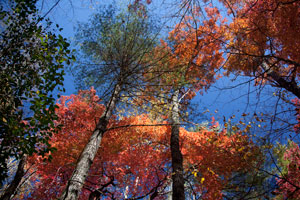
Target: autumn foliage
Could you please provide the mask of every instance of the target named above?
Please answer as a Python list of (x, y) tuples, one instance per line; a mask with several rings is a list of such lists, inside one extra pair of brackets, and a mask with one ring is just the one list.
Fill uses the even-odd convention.
[(259, 150), (249, 139), (247, 136), (242, 135), (239, 133), (229, 136), (226, 132), (226, 130), (213, 129), (219, 125), (213, 120), (210, 129), (202, 129), (196, 132), (189, 132), (183, 129), (181, 129), (182, 140), (183, 146), (182, 150), (185, 160), (186, 167), (190, 167), (194, 170), (191, 172), (197, 173), (196, 178), (198, 182), (196, 184), (197, 191), (203, 194), (203, 199), (222, 199), (222, 190), (226, 185), (234, 172), (239, 172), (250, 169), (254, 169), (257, 167), (253, 161), (258, 161)]
[[(79, 199), (87, 199), (91, 192), (110, 182), (102, 191), (107, 198), (120, 198), (137, 197), (158, 192), (157, 198), (164, 197), (163, 192), (170, 183), (171, 172), (170, 167), (170, 150), (169, 146), (170, 128), (166, 122), (158, 123), (149, 119), (146, 115), (132, 117), (125, 117), (121, 119), (114, 118), (109, 125), (109, 130), (103, 139), (103, 144), (95, 159), (82, 193)], [(61, 131), (51, 138), (51, 144), (58, 149), (50, 155), (54, 158), (51, 163), (46, 163), (39, 157), (34, 157), (29, 161), (35, 164), (36, 171), (34, 191), (31, 195), (30, 199), (54, 199), (59, 197), (76, 164), (76, 160), (95, 126), (95, 119), (102, 114), (104, 107), (99, 103), (99, 99), (92, 88), (90, 91), (80, 91), (78, 95), (65, 96), (60, 98), (59, 107), (56, 111), (60, 118), (56, 123), (64, 125)], [(202, 129), (196, 132), (190, 132), (182, 128), (180, 129), (181, 147), (184, 157), (185, 175), (192, 175), (196, 191), (203, 194), (203, 199), (221, 199), (223, 186), (227, 183), (233, 172), (242, 171), (251, 168), (257, 158), (257, 147), (250, 142), (248, 137), (238, 133), (230, 136), (226, 134), (226, 130), (216, 131), (212, 128), (216, 125), (214, 121), (210, 129)]]
[[(179, 1), (182, 9), (189, 11), (182, 15), (181, 21), (169, 32), (167, 37), (152, 43), (137, 61), (130, 61), (136, 54), (128, 55), (114, 39), (110, 41), (119, 48), (107, 51), (108, 69), (104, 68), (103, 73), (114, 73), (120, 75), (115, 79), (118, 83), (114, 88), (117, 92), (113, 99), (113, 108), (108, 109), (103, 105), (94, 88), (79, 91), (77, 95), (63, 96), (58, 100), (55, 112), (59, 118), (54, 122), (57, 133), (52, 135), (49, 144), (57, 150), (43, 157), (35, 155), (28, 159), (28, 170), (31, 174), (32, 191), (21, 198), (36, 199), (57, 199), (61, 197), (69, 180), (75, 168), (78, 160), (93, 133), (97, 135), (97, 131), (102, 130), (100, 147), (94, 160), (84, 163), (92, 163), (92, 168), (82, 167), (89, 170), (89, 176), (81, 175), (85, 181), (79, 198), (83, 200), (88, 199), (140, 199), (144, 198), (157, 199), (165, 199), (170, 195), (176, 174), (184, 175), (183, 187), (183, 194), (190, 192), (192, 197), (207, 200), (221, 200), (232, 191), (239, 192), (249, 188), (248, 181), (242, 190), (234, 188), (237, 184), (233, 180), (236, 174), (244, 181), (259, 170), (274, 176), (273, 183), (278, 186), (271, 198), (299, 198), (300, 152), (298, 144), (291, 142), (279, 159), (277, 169), (282, 169), (283, 173), (279, 175), (268, 172), (263, 166), (266, 157), (262, 152), (268, 138), (258, 136), (256, 141), (264, 141), (261, 148), (252, 141), (248, 135), (251, 127), (250, 123), (244, 131), (240, 132), (237, 128), (227, 133), (228, 122), (223, 130), (213, 117), (209, 126), (188, 128), (181, 126), (188, 113), (184, 113), (191, 100), (196, 94), (205, 92), (222, 75), (241, 74), (255, 78), (257, 84), (269, 83), (293, 93), (299, 98), (291, 100), (296, 109), (296, 124), (293, 129), (298, 134), (300, 129), (300, 90), (299, 83), (300, 49), (300, 1), (280, 0), (220, 0), (222, 10), (205, 0), (201, 1), (205, 7), (196, 6), (190, 9), (191, 1)], [(146, 5), (151, 4), (151, 0), (135, 0), (127, 7), (136, 13), (142, 20), (148, 18)], [(171, 135), (179, 134), (180, 140), (176, 139), (181, 171), (172, 169), (173, 152)], [(132, 36), (125, 34), (115, 40), (139, 38), (132, 24)], [(123, 26), (126, 20), (122, 20), (114, 28), (113, 34), (119, 33), (118, 26)], [(109, 72), (111, 66), (116, 66), (115, 61), (121, 63), (121, 67)], [(136, 109), (143, 110), (143, 114), (133, 114), (129, 112)], [(87, 50), (97, 57), (99, 52), (95, 51), (92, 47)], [(251, 177), (254, 183), (264, 187), (261, 181)], [(103, 118), (108, 111), (115, 115)], [(131, 44), (126, 43), (126, 50), (131, 50)], [(103, 65), (100, 58), (95, 65)], [(127, 74), (128, 67), (134, 69)], [(112, 38), (110, 32), (105, 38)], [(104, 124), (98, 122), (105, 118)], [(131, 109), (125, 110), (126, 105)], [(106, 45), (107, 40), (102, 38)], [(93, 149), (93, 141), (90, 146)]]
[(288, 145), (284, 148), (285, 150), (282, 157), (279, 159), (282, 169), (281, 177), (277, 178), (277, 183), (279, 188), (274, 192), (278, 194), (278, 199), (299, 199), (300, 195), (300, 190), (299, 192), (300, 184), (299, 186), (300, 166), (300, 152), (299, 145), (293, 142), (289, 141)]
[[(181, 23), (177, 24), (173, 30), (169, 32), (168, 39), (160, 39), (160, 45), (157, 46), (149, 56), (149, 59), (155, 60), (155, 65), (149, 70), (155, 75), (159, 74), (158, 78), (160, 86), (167, 88), (183, 87), (190, 88), (194, 91), (205, 90), (214, 82), (216, 73), (215, 71), (220, 67), (224, 60), (222, 56), (222, 42), (224, 38), (225, 29), (224, 24), (226, 20), (221, 16), (218, 9), (214, 7), (209, 7), (205, 9), (207, 16), (207, 20), (202, 20), (201, 15), (199, 10), (195, 10), (192, 16), (185, 16)], [(152, 81), (155, 80), (152, 76)]]
[(269, 69), (264, 69), (258, 67), (265, 61), (272, 70), (289, 79), (295, 78), (298, 80), (298, 68), (300, 61), (300, 54), (298, 46), (300, 45), (300, 17), (299, 1), (279, 0), (260, 0), (256, 1), (230, 1), (235, 12), (235, 15), (232, 22), (229, 26), (228, 33), (230, 39), (227, 48), (229, 53), (228, 62), (226, 65), (227, 72), (236, 71), (243, 72), (247, 75), (251, 75), (262, 76), (260, 75)]
[(32, 195), (32, 199), (38, 199), (57, 198), (59, 193), (61, 193), (67, 181), (70, 177), (77, 159), (92, 132), (97, 120), (104, 110), (104, 106), (96, 102), (100, 100), (95, 94), (95, 90), (88, 91), (79, 92), (79, 95), (63, 96), (57, 104), (60, 107), (56, 110), (59, 120), (55, 123), (62, 125), (62, 129), (51, 138), (51, 145), (59, 150), (52, 153), (53, 161), (50, 163), (43, 162), (43, 158), (39, 157), (35, 157), (31, 159), (31, 162), (36, 165), (38, 177), (35, 185), (36, 189)]

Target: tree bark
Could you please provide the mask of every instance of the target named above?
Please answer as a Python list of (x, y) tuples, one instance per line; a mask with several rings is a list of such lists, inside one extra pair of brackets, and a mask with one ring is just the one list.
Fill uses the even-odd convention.
[(0, 198), (0, 200), (10, 200), (15, 193), (18, 188), (19, 185), (22, 179), (25, 174), (25, 172), (24, 167), (26, 163), (27, 157), (28, 156), (24, 155), (23, 156), (19, 162), (15, 176), (13, 180), (9, 186), (5, 191), (4, 193)]
[(121, 84), (117, 83), (115, 87), (114, 91), (104, 113), (100, 118), (94, 131), (88, 142), (82, 152), (77, 162), (76, 168), (73, 173), (60, 199), (63, 200), (76, 200), (79, 196), (87, 176), (96, 154), (100, 146), (103, 135), (106, 132), (108, 123), (114, 109), (118, 100), (121, 89)]
[(295, 80), (288, 81), (279, 74), (271, 69), (268, 64), (264, 61), (262, 64), (262, 67), (268, 76), (274, 81), (275, 81), (278, 86), (279, 87), (283, 88), (292, 93), (300, 99), (300, 89), (297, 84)]
[(183, 158), (182, 154), (180, 150), (179, 137), (179, 130), (180, 126), (179, 125), (180, 121), (179, 116), (179, 91), (180, 90), (176, 89), (172, 97), (172, 106), (171, 121), (172, 125), (171, 126), (171, 137), (170, 144), (171, 148), (172, 168), (172, 199), (175, 200), (184, 200), (185, 198), (184, 187), (183, 166)]

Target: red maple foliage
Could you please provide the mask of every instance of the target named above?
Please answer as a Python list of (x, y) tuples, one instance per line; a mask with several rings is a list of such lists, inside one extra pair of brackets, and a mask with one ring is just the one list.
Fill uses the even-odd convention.
[(282, 167), (286, 168), (286, 174), (283, 176), (277, 179), (277, 183), (279, 187), (276, 191), (276, 194), (282, 195), (282, 198), (289, 199), (299, 199), (300, 195), (300, 186), (299, 182), (300, 172), (300, 152), (299, 145), (293, 142), (290, 142), (283, 156), (283, 159), (287, 162), (284, 162), (284, 166)]
[[(162, 192), (170, 183), (171, 172), (170, 167), (170, 153), (169, 142), (171, 129), (166, 122), (158, 123), (150, 119), (145, 115), (131, 117), (125, 117), (119, 120), (115, 118), (110, 121), (109, 130), (103, 139), (103, 143), (91, 169), (83, 190), (80, 199), (87, 199), (91, 192), (97, 189), (102, 192), (103, 197), (110, 198), (140, 197), (157, 193), (156, 199), (165, 198)], [(99, 99), (92, 88), (90, 91), (82, 91), (77, 95), (72, 95), (68, 97), (61, 97), (57, 111), (60, 118), (56, 123), (64, 125), (61, 131), (51, 139), (51, 144), (58, 149), (50, 155), (54, 158), (49, 164), (38, 157), (32, 157), (29, 162), (36, 164), (35, 188), (31, 195), (30, 199), (54, 199), (59, 197), (74, 168), (76, 161), (96, 124), (95, 120), (102, 114), (104, 107), (99, 103)], [(193, 174), (196, 191), (202, 193), (204, 199), (220, 199), (222, 195), (222, 189), (226, 184), (233, 172), (249, 169), (256, 158), (257, 148), (250, 142), (248, 137), (238, 133), (230, 136), (226, 134), (226, 130), (216, 131), (205, 129), (195, 132), (190, 132), (181, 127), (180, 131), (181, 143), (181, 150), (184, 156), (184, 165), (186, 174)]]

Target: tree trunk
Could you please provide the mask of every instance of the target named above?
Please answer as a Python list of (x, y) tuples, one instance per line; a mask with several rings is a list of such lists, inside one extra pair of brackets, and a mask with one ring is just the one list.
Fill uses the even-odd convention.
[(28, 156), (24, 155), (23, 156), (19, 162), (15, 176), (13, 180), (9, 186), (5, 191), (4, 193), (0, 198), (0, 200), (10, 200), (15, 193), (18, 188), (19, 185), (22, 179), (25, 174), (25, 172), (24, 167)]
[(271, 69), (268, 64), (264, 61), (261, 66), (263, 66), (262, 67), (268, 76), (276, 82), (278, 86), (279, 87), (283, 88), (292, 93), (300, 99), (300, 89), (295, 80), (292, 80), (288, 81), (285, 79), (279, 74)]
[(76, 200), (79, 196), (87, 176), (96, 154), (100, 146), (103, 135), (107, 129), (107, 125), (118, 100), (121, 89), (121, 84), (118, 83), (115, 87), (114, 91), (110, 100), (110, 101), (106, 107), (106, 110), (100, 118), (94, 131), (88, 142), (82, 152), (77, 162), (76, 168), (73, 173), (60, 199), (63, 200)]
[(175, 200), (184, 200), (185, 198), (184, 187), (183, 166), (183, 158), (182, 154), (180, 150), (179, 139), (179, 130), (180, 126), (179, 125), (180, 121), (179, 116), (179, 91), (177, 88), (172, 97), (172, 106), (171, 121), (172, 125), (171, 130), (171, 139), (170, 143), (171, 147), (172, 169), (172, 199)]

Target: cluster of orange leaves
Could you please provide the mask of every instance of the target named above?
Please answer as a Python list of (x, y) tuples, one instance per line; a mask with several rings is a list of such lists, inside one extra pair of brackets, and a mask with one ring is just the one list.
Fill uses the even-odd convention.
[[(257, 167), (252, 161), (258, 161), (259, 149), (250, 141), (248, 137), (239, 133), (229, 136), (225, 130), (219, 131), (212, 131), (215, 129), (203, 129), (197, 132), (188, 132), (182, 128), (180, 132), (182, 140), (182, 150), (186, 166), (193, 166), (200, 175), (197, 176), (198, 182), (197, 187), (198, 191), (204, 193), (203, 199), (222, 199), (222, 189), (228, 182), (233, 172), (238, 172)], [(217, 127), (219, 125), (213, 120), (211, 128)]]
[(256, 69), (263, 57), (268, 58), (270, 63), (272, 64), (272, 69), (277, 71), (283, 76), (288, 76), (294, 69), (299, 73), (299, 69), (296, 69), (292, 62), (300, 63), (300, 52), (299, 48), (300, 42), (300, 1), (278, 0), (250, 0), (246, 1), (231, 1), (234, 7), (236, 4), (236, 15), (229, 26), (227, 34), (230, 42), (227, 48), (231, 51), (226, 66), (227, 72), (236, 71), (242, 71), (247, 75), (251, 75), (255, 71), (261, 74), (262, 70)]
[[(124, 193), (129, 196), (142, 196), (161, 183), (160, 187), (162, 188), (170, 184), (170, 151), (169, 144), (171, 129), (166, 122), (159, 123), (152, 120), (145, 115), (130, 117), (125, 117), (119, 121), (115, 118), (110, 121), (108, 130), (104, 135), (101, 147), (95, 159), (82, 193), (79, 199), (87, 199), (90, 191), (100, 187), (114, 177), (115, 186), (110, 185), (108, 189), (113, 193), (115, 198), (124, 198)], [(38, 157), (32, 157), (29, 162), (35, 165), (36, 174), (34, 190), (31, 194), (31, 199), (54, 199), (59, 197), (76, 164), (76, 160), (79, 156), (84, 146), (96, 125), (97, 120), (104, 110), (104, 106), (99, 103), (99, 99), (96, 95), (93, 89), (89, 91), (82, 91), (77, 95), (72, 95), (68, 97), (61, 97), (57, 111), (60, 118), (56, 123), (64, 125), (60, 132), (51, 138), (51, 144), (58, 149), (52, 153), (53, 161), (48, 164)], [(190, 132), (181, 127), (180, 132), (181, 146), (184, 158), (185, 173), (193, 173), (196, 169), (195, 179), (197, 191), (203, 193), (203, 199), (222, 199), (222, 190), (233, 172), (249, 169), (256, 159), (257, 148), (251, 143), (247, 137), (238, 133), (231, 136), (227, 135), (225, 130), (218, 132), (205, 129), (195, 132)]]
[[(215, 71), (222, 63), (224, 59), (221, 51), (225, 30), (224, 24), (226, 20), (222, 18), (217, 8), (212, 7), (205, 9), (208, 16), (208, 20), (201, 21), (199, 14), (196, 10), (193, 17), (185, 16), (181, 23), (177, 24), (173, 31), (170, 32), (167, 41), (161, 40), (160, 45), (155, 50), (151, 58), (157, 58), (157, 65), (159, 69), (153, 69), (157, 71), (162, 70), (167, 70), (170, 72), (163, 74), (166, 76), (160, 78), (161, 84), (176, 86), (192, 86), (196, 92), (202, 89), (207, 89), (212, 82), (214, 81)], [(160, 59), (163, 54), (164, 58)]]
[[(163, 109), (157, 108), (153, 105), (161, 106), (161, 102), (170, 98), (168, 96), (171, 90), (181, 88), (181, 92), (184, 94), (184, 101), (189, 101), (195, 96), (197, 91), (201, 93), (209, 88), (210, 86), (219, 76), (216, 76), (216, 71), (224, 61), (221, 50), (225, 35), (225, 25), (226, 20), (222, 18), (218, 9), (214, 7), (207, 7), (205, 10), (207, 14), (207, 19), (202, 21), (198, 10), (194, 10), (193, 17), (185, 16), (181, 23), (177, 24), (173, 31), (170, 32), (168, 38), (165, 40), (161, 39), (159, 45), (150, 53), (146, 56), (150, 63), (155, 63), (145, 72), (144, 76), (146, 81), (151, 83), (146, 86), (145, 95), (145, 99), (141, 98), (135, 102), (138, 105), (142, 105), (145, 101), (152, 102), (152, 107), (151, 110), (157, 110), (161, 111)], [(165, 106), (164, 110), (168, 110), (167, 106)], [(152, 94), (148, 97), (146, 94)]]

